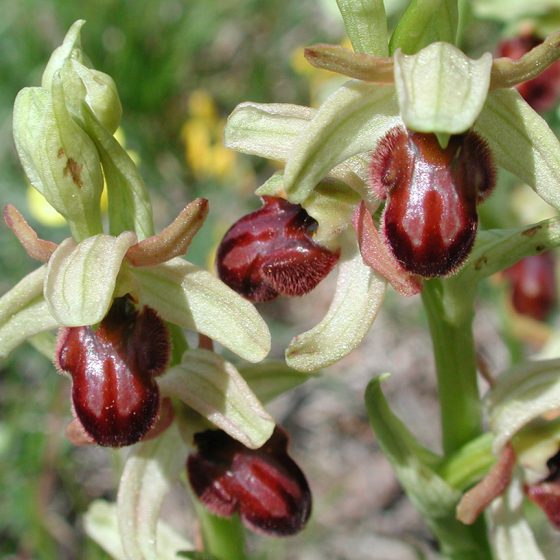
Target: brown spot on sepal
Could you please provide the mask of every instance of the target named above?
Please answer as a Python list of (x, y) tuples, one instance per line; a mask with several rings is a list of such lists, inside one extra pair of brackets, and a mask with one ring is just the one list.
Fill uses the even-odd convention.
[(73, 158), (68, 158), (67, 163), (63, 171), (63, 175), (66, 177), (70, 174), (71, 178), (75, 185), (79, 188), (83, 188), (83, 183), (81, 177), (82, 165), (77, 163)]

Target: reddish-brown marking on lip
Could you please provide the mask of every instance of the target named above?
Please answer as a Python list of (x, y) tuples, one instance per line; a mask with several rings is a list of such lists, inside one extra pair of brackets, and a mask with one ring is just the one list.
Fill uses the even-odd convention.
[(373, 155), (370, 174), (372, 188), (377, 196), (387, 200), (381, 223), (381, 231), (392, 253), (399, 263), (407, 272), (425, 277), (443, 276), (452, 273), (465, 260), (471, 249), (476, 235), (478, 220), (476, 205), (489, 194), (495, 184), (495, 174), (489, 150), (483, 140), (474, 133), (452, 137), (446, 149), (441, 148), (435, 135), (411, 132), (399, 127), (390, 130), (380, 142)]
[(207, 431), (195, 435), (198, 452), (189, 456), (187, 463), (188, 478), (194, 491), (201, 501), (212, 513), (222, 516), (229, 516), (236, 512), (250, 529), (263, 534), (281, 536), (294, 534), (303, 528), (311, 513), (311, 493), (303, 473), (287, 453), (287, 434), (277, 427), (271, 437), (260, 449), (250, 450), (222, 431)]
[(281, 198), (265, 196), (263, 207), (256, 211), (243, 217), (234, 224), (225, 235), (218, 249), (217, 258), (217, 267), (220, 278), (230, 287), (251, 301), (261, 302), (273, 299), (279, 295), (300, 296), (312, 290), (330, 271), (338, 260), (339, 254), (319, 245), (313, 241), (311, 233), (316, 229), (317, 223), (301, 206), (293, 204)]
[(72, 400), (75, 413), (85, 431), (99, 445), (116, 447), (130, 445), (140, 440), (152, 427), (157, 419), (160, 403), (159, 391), (154, 377), (161, 373), (167, 365), (170, 348), (170, 338), (165, 324), (153, 310), (146, 307), (138, 312), (127, 297), (116, 299), (108, 314), (96, 330), (89, 326), (63, 328), (60, 332), (56, 355), (58, 368), (72, 376)]

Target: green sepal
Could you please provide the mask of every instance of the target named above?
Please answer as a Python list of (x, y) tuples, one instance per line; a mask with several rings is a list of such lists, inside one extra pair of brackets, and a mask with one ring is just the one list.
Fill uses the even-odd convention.
[[(94, 541), (108, 554), (115, 560), (132, 560), (124, 553), (120, 537), (116, 504), (101, 500), (95, 500), (90, 505), (83, 519), (83, 524), (86, 534)], [(158, 545), (158, 560), (175, 560), (179, 552), (195, 547), (186, 539), (180, 535), (165, 522), (160, 520), (157, 525), (156, 537)], [(137, 556), (134, 560), (148, 560)]]
[(488, 93), (492, 63), (491, 53), (486, 53), (476, 60), (471, 59), (451, 44), (439, 42), (430, 45), (413, 55), (405, 55), (399, 49), (395, 54), (395, 83), (402, 119), (409, 129), (421, 132), (432, 132), (448, 134), (460, 134), (471, 128), (483, 107)]
[(485, 399), (485, 408), (491, 430), (494, 434), (494, 450), (497, 455), (509, 441), (523, 428), (546, 414), (560, 409), (560, 359), (554, 359), (522, 363), (506, 371), (499, 376), (495, 385), (489, 392)]
[(298, 137), (289, 156), (285, 170), (285, 189), (289, 200), (295, 203), (303, 203), (316, 186), (334, 167), (355, 155), (373, 150), (381, 137), (391, 128), (401, 123), (399, 116), (394, 87), (355, 81), (349, 81), (337, 90), (324, 102), (308, 125)]
[(307, 381), (311, 377), (318, 375), (317, 371), (310, 375), (306, 375), (301, 372), (291, 368), (282, 361), (276, 360), (268, 360), (263, 362), (239, 368), (239, 372), (245, 380), (253, 392), (260, 401), (265, 404), (273, 400), (284, 393), (291, 390)]
[(6, 357), (11, 351), (29, 338), (41, 332), (59, 327), (58, 321), (50, 314), (46, 301), (43, 296), (43, 285), (47, 267), (43, 266), (26, 276), (9, 291), (0, 298), (0, 358)]
[(258, 362), (265, 358), (270, 350), (271, 340), (268, 327), (253, 305), (231, 289), (210, 273), (191, 264), (180, 258), (174, 258), (164, 264), (152, 267), (128, 268), (130, 273), (139, 286), (142, 303), (156, 310), (164, 320), (203, 334), (218, 342), (239, 356), (251, 362)]
[(455, 519), (455, 508), (461, 496), (460, 492), (446, 483), (437, 473), (434, 468), (439, 458), (420, 444), (401, 421), (391, 411), (381, 389), (381, 383), (388, 375), (382, 375), (371, 380), (366, 389), (365, 400), (370, 422), (382, 451), (393, 466), (397, 477), (412, 502), (439, 541), (445, 558), (470, 560), (487, 557), (487, 551), (473, 533), (474, 528), (465, 526)]
[(353, 235), (347, 235), (342, 238), (342, 248), (334, 297), (327, 313), (320, 323), (310, 330), (295, 337), (286, 350), (286, 364), (299, 371), (312, 372), (321, 369), (338, 361), (355, 349), (365, 337), (382, 303), (386, 285), (385, 281), (376, 275), (372, 269), (364, 263)]
[(440, 41), (456, 44), (458, 17), (457, 0), (412, 0), (392, 34), (389, 45), (390, 53), (393, 54), (398, 48), (407, 54), (414, 54), (429, 44)]
[(44, 88), (25, 88), (19, 92), (14, 105), (13, 130), (16, 148), (23, 167), (30, 182), (68, 222), (74, 238), (78, 241), (102, 231), (100, 208), (100, 199), (103, 186), (103, 177), (98, 153), (93, 142), (68, 113), (65, 103), (63, 88), (59, 73), (53, 77), (52, 94)]
[(68, 59), (61, 69), (61, 74), (66, 101), (73, 116), (83, 122), (82, 107), (85, 101), (101, 124), (112, 134), (118, 129), (122, 114), (122, 107), (114, 80), (108, 74), (89, 68), (75, 59)]
[(41, 86), (47, 90), (51, 90), (53, 78), (56, 72), (59, 71), (68, 59), (73, 59), (83, 63), (83, 54), (81, 48), (81, 29), (86, 22), (83, 20), (77, 20), (71, 26), (65, 36), (62, 44), (53, 51), (46, 66), (42, 76)]
[(101, 123), (97, 119), (88, 105), (84, 103), (82, 107), (85, 128), (95, 142), (100, 155), (107, 186), (109, 207), (109, 230), (112, 235), (117, 235), (124, 231), (134, 231), (137, 235), (139, 240), (152, 236), (154, 232), (151, 202), (145, 185), (136, 166), (125, 150)]
[(475, 125), (475, 129), (487, 142), (498, 165), (509, 171), (531, 187), (549, 204), (560, 211), (560, 142), (543, 118), (532, 109), (515, 89), (499, 89), (490, 93)]
[(176, 426), (172, 424), (163, 434), (151, 440), (142, 442), (135, 446), (126, 461), (119, 486), (117, 498), (117, 515), (120, 534), (125, 557), (131, 560), (157, 560), (161, 558), (157, 541), (157, 525), (163, 500), (178, 478), (184, 466), (187, 454), (187, 447), (183, 442)]
[(383, 0), (337, 0), (337, 4), (343, 18), (346, 32), (356, 53), (366, 53), (378, 56), (387, 56), (388, 52), (388, 45), (387, 20)]
[(535, 255), (554, 248), (560, 245), (560, 218), (555, 217), (543, 221), (537, 224), (506, 230), (501, 229), (480, 231), (478, 235), (475, 245), (467, 261), (457, 274), (446, 279), (446, 286), (456, 294), (460, 294), (463, 300), (467, 300), (467, 295), (473, 297), (479, 281), (511, 266), (524, 257)]
[(130, 232), (125, 232), (117, 238), (102, 234), (87, 239), (76, 245), (73, 240), (67, 239), (60, 244), (51, 257), (48, 263), (44, 286), (44, 295), (50, 312), (60, 325), (69, 326), (95, 325), (105, 317), (112, 303), (117, 280), (126, 252), (136, 241), (136, 236)]
[(247, 102), (238, 105), (228, 118), (224, 133), (224, 143), (226, 147), (244, 153), (280, 161), (285, 161), (296, 139), (308, 124), (316, 111), (307, 107), (288, 104), (263, 104)]
[(162, 393), (181, 400), (210, 422), (249, 448), (260, 448), (270, 437), (274, 429), (275, 422), (263, 407), (246, 382), (234, 366), (215, 353), (202, 349), (193, 349), (186, 351), (180, 364), (171, 368), (158, 380)]

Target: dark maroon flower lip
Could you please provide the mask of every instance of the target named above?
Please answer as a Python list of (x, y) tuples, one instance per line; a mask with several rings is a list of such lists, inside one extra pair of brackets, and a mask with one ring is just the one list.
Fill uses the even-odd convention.
[(523, 258), (511, 267), (505, 270), (504, 274), (511, 284), (511, 302), (514, 309), (517, 313), (530, 317), (538, 321), (545, 321), (554, 308), (557, 298), (556, 285), (555, 259), (552, 253), (547, 252)]
[(299, 205), (292, 204), (281, 198), (265, 196), (263, 207), (241, 218), (229, 229), (218, 248), (217, 257), (217, 268), (220, 279), (230, 287), (246, 298), (254, 302), (262, 302), (274, 299), (279, 295), (290, 296), (299, 296), (309, 292), (330, 272), (338, 260), (339, 254), (319, 245), (313, 241), (312, 234), (316, 229), (318, 223)]
[(277, 427), (271, 437), (261, 448), (254, 450), (247, 448), (222, 431), (208, 431), (196, 434), (195, 441), (198, 451), (190, 455), (187, 461), (187, 471), (189, 480), (194, 492), (209, 511), (220, 516), (230, 516), (237, 512), (246, 526), (257, 533), (275, 536), (286, 536), (294, 534), (302, 530), (310, 516), (312, 500), (308, 483), (303, 473), (287, 452), (288, 438), (284, 431)]
[(447, 147), (441, 148), (435, 135), (411, 132), (401, 127), (395, 127), (381, 140), (374, 153), (370, 169), (371, 188), (378, 197), (387, 200), (381, 221), (381, 232), (388, 248), (399, 264), (407, 273), (427, 277), (445, 276), (454, 272), (464, 262), (471, 250), (476, 236), (478, 221), (476, 205), (489, 195), (495, 183), (495, 171), (489, 149), (484, 141), (473, 132), (451, 138)]
[(64, 328), (60, 330), (56, 354), (56, 364), (59, 369), (72, 377), (72, 400), (74, 412), (85, 432), (96, 443), (103, 446), (119, 447), (134, 444), (146, 435), (156, 422), (160, 408), (160, 396), (155, 377), (163, 372), (168, 362), (170, 350), (170, 338), (166, 325), (153, 310), (147, 307), (137, 311), (129, 295), (115, 300), (109, 312), (96, 329), (89, 326)]

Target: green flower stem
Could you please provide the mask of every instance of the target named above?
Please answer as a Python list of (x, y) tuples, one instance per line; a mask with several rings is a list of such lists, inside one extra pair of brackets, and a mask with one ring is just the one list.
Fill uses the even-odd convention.
[(246, 560), (248, 557), (245, 551), (245, 544), (244, 531), (238, 516), (234, 516), (230, 518), (224, 518), (216, 516), (210, 513), (194, 498), (194, 501), (201, 528), (205, 551), (219, 560)]
[(434, 349), (440, 406), (444, 453), (447, 457), (481, 434), (481, 409), (476, 374), (476, 356), (472, 331), (473, 307), (473, 299), (467, 294), (446, 289), (445, 280), (435, 279), (424, 283), (422, 298), (427, 315)]
[[(444, 452), (446, 460), (452, 461), (454, 455), (461, 457), (460, 450), (470, 442), (481, 435), (482, 428), (481, 409), (477, 380), (476, 355), (472, 330), (472, 322), (474, 314), (474, 290), (466, 290), (454, 289), (454, 285), (444, 279), (434, 279), (423, 283), (422, 298), (428, 321), (434, 350), (438, 387)], [(473, 540), (473, 546), (479, 550), (484, 549), (484, 553), (478, 552), (477, 559), (492, 558), (488, 541), (485, 519), (481, 515), (469, 532)], [(454, 518), (449, 523), (458, 523)], [(462, 462), (469, 461), (463, 457)]]

